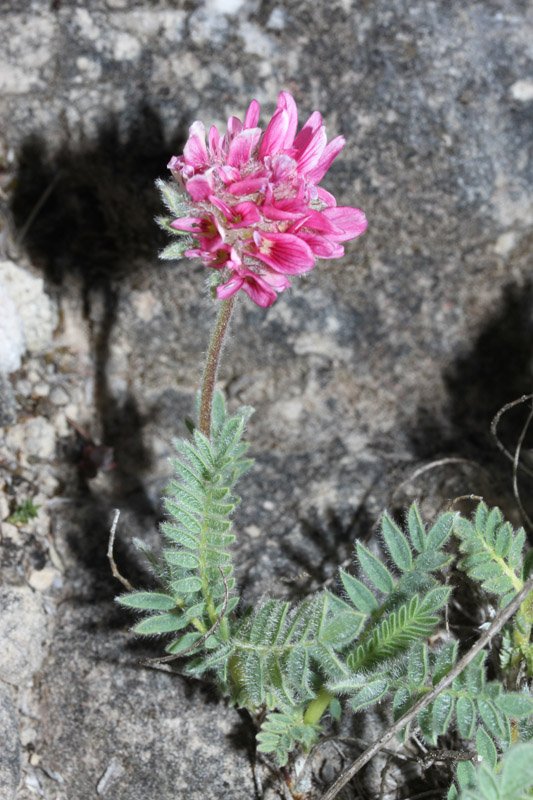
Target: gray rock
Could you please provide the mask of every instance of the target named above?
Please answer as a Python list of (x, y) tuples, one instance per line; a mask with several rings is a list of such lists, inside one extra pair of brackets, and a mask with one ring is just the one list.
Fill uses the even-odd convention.
[[(46, 744), (47, 763), (62, 774), (66, 798), (75, 793), (77, 800), (89, 800), (96, 796), (111, 797), (115, 800), (138, 800), (167, 794), (194, 800), (225, 795), (240, 800), (249, 800), (253, 795), (253, 782), (246, 746), (235, 746), (241, 726), (238, 714), (199, 684), (143, 666), (139, 662), (143, 652), (130, 647), (124, 633), (109, 635), (116, 615), (109, 605), (98, 603), (96, 615), (93, 603), (83, 603), (61, 615), (52, 653), (43, 674), (43, 684), (47, 687), (42, 712), (54, 734)], [(85, 754), (79, 759), (71, 756), (76, 752)]]
[[(238, 578), (246, 598), (253, 601), (266, 592), (294, 597), (322, 584), (350, 554), (355, 536), (369, 537), (384, 505), (396, 510), (418, 495), (429, 515), (455, 495), (487, 492), (491, 480), (502, 495), (510, 482), (489, 435), (490, 419), (501, 406), (532, 390), (533, 293), (531, 289), (531, 28), (524, 0), (476, 0), (467, 4), (397, 0), (378, 3), (230, 0), (178, 4), (164, 0), (147, 8), (136, 0), (98, 0), (90, 4), (13, 1), (0, 20), (3, 49), (0, 92), (1, 137), (21, 162), (10, 197), (15, 225), (31, 258), (45, 268), (46, 288), (61, 292), (72, 338), (62, 344), (81, 356), (61, 375), (71, 401), (64, 411), (113, 453), (114, 469), (90, 478), (76, 473), (74, 433), (61, 432), (69, 448), (60, 477), (64, 488), (54, 507), (53, 534), (66, 590), (46, 644), (45, 693), (34, 695), (42, 714), (40, 754), (49, 767), (65, 776), (65, 788), (51, 784), (50, 796), (92, 798), (96, 792), (116, 799), (253, 797), (252, 778), (245, 751), (237, 744), (238, 716), (210, 693), (179, 678), (137, 666), (138, 653), (156, 655), (156, 642), (139, 651), (126, 632), (128, 618), (110, 605), (117, 586), (109, 577), (105, 553), (113, 507), (122, 508), (116, 554), (121, 568), (139, 587), (151, 580), (129, 542), (134, 535), (154, 543), (161, 491), (170, 474), (171, 438), (184, 433), (183, 416), (191, 414), (213, 312), (204, 294), (205, 270), (185, 262), (161, 266), (154, 256), (161, 245), (151, 221), (158, 208), (152, 185), (194, 119), (222, 123), (257, 96), (269, 116), (281, 87), (296, 94), (302, 121), (316, 107), (325, 114), (329, 134), (344, 133), (348, 144), (324, 182), (342, 204), (361, 205), (370, 220), (369, 230), (340, 263), (323, 262), (266, 312), (244, 299), (238, 305), (219, 378), (232, 406), (246, 402), (257, 408), (248, 430), (256, 465), (240, 484)], [(57, 438), (42, 398), (29, 429), (32, 460), (54, 460)], [(470, 465), (441, 466), (403, 483), (419, 465), (444, 454), (468, 458)], [(24, 418), (6, 441), (10, 456), (28, 448)], [(517, 434), (512, 419), (504, 433), (512, 445)], [(42, 656), (22, 663), (26, 678)], [(11, 661), (22, 658), (25, 642), (19, 641)]]
[(46, 619), (39, 595), (25, 587), (0, 587), (0, 606), (2, 610), (0, 617), (0, 640), (2, 644), (0, 651), (0, 679), (14, 686), (23, 686), (29, 682), (32, 676), (40, 667), (44, 652), (43, 645), (46, 633)]
[(17, 419), (17, 404), (14, 391), (12, 385), (6, 376), (1, 374), (1, 369), (0, 371), (0, 428), (14, 424)]
[(0, 682), (0, 729), (2, 733), (2, 746), (0, 750), (0, 795), (3, 800), (15, 800), (17, 788), (19, 784), (21, 775), (21, 751), (18, 728), (18, 717), (11, 688)]
[(3, 285), (14, 304), (18, 315), (22, 323), (23, 336), (25, 348), (32, 353), (39, 353), (50, 348), (53, 332), (57, 322), (57, 313), (51, 299), (45, 291), (43, 278), (31, 274), (11, 261), (0, 261), (0, 287)]
[(0, 375), (13, 372), (20, 368), (22, 357), (25, 351), (25, 343), (23, 325), (15, 303), (6, 286), (0, 281), (0, 299), (1, 303), (0, 326)]
[(19, 423), (8, 430), (5, 437), (7, 446), (31, 459), (47, 461), (53, 458), (56, 445), (56, 432), (52, 424), (45, 418), (41, 416), (34, 416), (24, 422)]

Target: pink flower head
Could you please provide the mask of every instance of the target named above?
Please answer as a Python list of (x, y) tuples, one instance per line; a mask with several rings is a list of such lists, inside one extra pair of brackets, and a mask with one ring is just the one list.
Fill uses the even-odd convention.
[(187, 232), (193, 239), (193, 245), (184, 255), (201, 258), (206, 266), (219, 271), (221, 279), (216, 291), (221, 300), (243, 290), (258, 306), (267, 307), (275, 301), (277, 294), (290, 286), (289, 276), (302, 274), (312, 269), (318, 259), (338, 258), (345, 253), (341, 243), (358, 237), (366, 230), (367, 220), (360, 208), (338, 207), (334, 196), (318, 185), (346, 142), (341, 135), (328, 142), (321, 115), (315, 110), (299, 132), (295, 100), (288, 92), (281, 92), (273, 115), (264, 131), (258, 127), (260, 107), (256, 100), (251, 101), (243, 121), (231, 116), (224, 135), (213, 125), (208, 134), (200, 121), (193, 123), (182, 155), (171, 159), (167, 167), (186, 194), (184, 206), (186, 213), (169, 223), (176, 232)]

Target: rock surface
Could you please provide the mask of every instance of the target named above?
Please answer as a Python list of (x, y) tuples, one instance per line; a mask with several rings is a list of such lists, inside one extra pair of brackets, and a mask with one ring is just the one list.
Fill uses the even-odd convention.
[(20, 744), (17, 713), (13, 698), (12, 690), (0, 682), (0, 729), (2, 733), (3, 743), (0, 753), (0, 790), (3, 800), (15, 800), (21, 773), (21, 748)]
[(2, 610), (0, 621), (0, 638), (2, 645), (0, 656), (0, 679), (6, 683), (19, 687), (25, 685), (39, 668), (44, 655), (43, 648), (46, 621), (40, 596), (25, 587), (6, 587), (0, 590), (0, 602)]
[(43, 352), (50, 344), (57, 321), (55, 306), (45, 291), (43, 278), (32, 275), (26, 270), (9, 261), (0, 261), (0, 283), (6, 293), (11, 299), (15, 306), (22, 322), (22, 327), (26, 349), (32, 352)]
[(25, 351), (25, 345), (23, 325), (15, 303), (5, 285), (0, 281), (0, 299), (2, 304), (1, 309), (2, 313), (0, 319), (0, 375), (10, 373), (18, 369), (21, 364), (21, 359)]
[[(113, 507), (121, 508), (116, 557), (122, 570), (139, 587), (149, 579), (130, 543), (134, 535), (153, 542), (173, 436), (186, 431), (213, 312), (204, 295), (204, 272), (197, 264), (160, 265), (154, 256), (161, 243), (151, 219), (159, 207), (153, 184), (195, 118), (222, 124), (255, 96), (270, 114), (280, 87), (294, 92), (302, 118), (319, 107), (331, 133), (343, 133), (349, 142), (325, 182), (342, 203), (359, 204), (371, 225), (341, 263), (323, 262), (266, 312), (245, 300), (239, 304), (220, 379), (232, 406), (245, 402), (257, 408), (248, 430), (257, 464), (240, 485), (238, 574), (248, 600), (267, 592), (293, 596), (321, 585), (350, 554), (354, 536), (370, 537), (383, 505), (397, 509), (417, 495), (428, 512), (460, 493), (502, 494), (508, 477), (488, 434), (491, 417), (502, 405), (532, 390), (533, 293), (530, 257), (533, 208), (531, 200), (532, 14), (525, 0), (479, 0), (464, 7), (441, 0), (384, 0), (380, 3), (223, 0), (177, 2), (30, 0), (2, 5), (0, 73), (0, 177), (6, 224), (0, 256), (10, 263), (10, 297), (41, 272), (44, 281), (20, 311), (28, 351), (12, 346), (10, 384), (0, 384), (2, 565), (7, 595), (21, 599), (26, 643), (1, 652), (11, 705), (0, 703), (11, 727), (17, 713), (19, 732), (0, 767), (0, 780), (18, 800), (47, 796), (60, 800), (218, 798), (261, 798), (250, 767), (250, 734), (234, 711), (197, 685), (139, 665), (139, 658), (159, 651), (131, 641), (127, 618), (111, 602), (120, 587), (110, 576), (105, 554)], [(443, 456), (464, 459), (460, 464), (445, 464), (408, 481), (415, 468)], [(518, 414), (501, 427), (510, 448), (523, 421)], [(37, 515), (17, 524), (8, 521), (29, 499)], [(266, 798), (278, 796), (265, 768), (258, 769)]]

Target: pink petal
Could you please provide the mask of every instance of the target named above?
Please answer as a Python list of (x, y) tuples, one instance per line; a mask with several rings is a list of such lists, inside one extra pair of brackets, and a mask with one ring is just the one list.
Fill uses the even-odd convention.
[(256, 127), (259, 119), (260, 113), (260, 106), (257, 100), (253, 99), (250, 104), (246, 112), (244, 120), (244, 129), (252, 128)]
[[(235, 205), (232, 210), (233, 214), (233, 219), (234, 225), (244, 227), (259, 222), (261, 219), (261, 213), (256, 203), (252, 201), (244, 201)], [(234, 219), (237, 217), (241, 218), (237, 221)]]
[(275, 301), (277, 297), (276, 291), (263, 284), (257, 277), (247, 277), (243, 282), (242, 287), (243, 291), (259, 306), (265, 308), (271, 306)]
[(209, 146), (212, 155), (216, 158), (221, 155), (221, 144), (222, 138), (217, 128), (213, 125), (210, 129), (208, 138)]
[(298, 120), (297, 107), (294, 99), (291, 94), (283, 90), (278, 97), (278, 108), (286, 109), (289, 120), (284, 147), (285, 149), (292, 146), (296, 133)]
[(309, 271), (313, 268), (315, 260), (309, 245), (297, 236), (289, 233), (256, 233), (253, 238), (257, 248), (252, 255), (267, 264), (273, 269), (284, 274), (298, 274)]
[(173, 155), (167, 165), (167, 168), (172, 171), (179, 171), (182, 161), (182, 157), (174, 156)]
[(208, 198), (211, 203), (217, 208), (229, 219), (232, 217), (233, 213), (232, 207), (219, 198), (212, 194)]
[(333, 194), (321, 187), (316, 187), (317, 191), (317, 197), (328, 207), (336, 207), (337, 203), (336, 199)]
[(265, 176), (253, 177), (254, 176), (235, 182), (228, 186), (228, 191), (233, 195), (237, 195), (239, 196), (253, 194), (264, 190), (267, 182)]
[(278, 292), (283, 291), (291, 286), (290, 280), (284, 275), (274, 271), (265, 266), (263, 271), (260, 276), (262, 281), (267, 283), (270, 287), (274, 288)]
[(303, 150), (296, 157), (298, 171), (303, 174), (307, 174), (311, 170), (316, 168), (327, 144), (327, 137), (324, 126), (321, 126), (313, 135)]
[(290, 287), (290, 281), (284, 276), (265, 268), (265, 272), (258, 274), (245, 267), (241, 266), (234, 270), (243, 281), (242, 288), (259, 306), (266, 307), (272, 304), (276, 298), (276, 293), (283, 291)]
[(281, 182), (290, 178), (296, 171), (296, 161), (292, 158), (284, 153), (278, 153), (277, 155), (265, 158), (265, 164), (271, 171), (271, 179), (273, 183)]
[(208, 267), (215, 269), (220, 269), (228, 266), (232, 266), (232, 259), (233, 249), (230, 250), (228, 245), (221, 244), (219, 247), (211, 252), (202, 252), (204, 262)]
[(227, 282), (218, 286), (216, 290), (217, 297), (220, 299), (226, 299), (232, 296), (243, 287), (244, 278), (238, 275), (233, 275)]
[(324, 259), (332, 259), (342, 257), (344, 254), (344, 248), (339, 244), (330, 240), (328, 237), (319, 234), (302, 231), (297, 235), (308, 244), (315, 256)]
[(331, 240), (339, 242), (346, 241), (357, 237), (364, 233), (368, 225), (364, 212), (360, 209), (349, 207), (334, 207), (325, 209), (321, 214), (333, 223), (338, 231), (331, 235)]
[(323, 123), (321, 114), (317, 111), (314, 111), (311, 115), (303, 127), (294, 140), (294, 147), (297, 152), (301, 152), (305, 149), (316, 132), (318, 130), (322, 127)]
[(197, 232), (201, 230), (201, 226), (203, 219), (199, 217), (182, 217), (184, 218), (179, 218), (170, 223), (170, 227), (179, 230), (191, 232)]
[(206, 200), (213, 191), (213, 182), (212, 175), (205, 173), (204, 174), (196, 175), (189, 179), (186, 183), (186, 190), (194, 201), (199, 201)]
[(179, 182), (192, 176), (195, 171), (193, 167), (185, 163), (183, 156), (173, 156), (167, 166), (171, 171), (174, 178)]
[(222, 181), (227, 184), (240, 180), (240, 171), (235, 167), (230, 166), (226, 165), (221, 166), (217, 167), (217, 172)]
[(308, 209), (305, 217), (300, 220), (291, 226), (290, 232), (296, 233), (302, 228), (308, 228), (314, 231), (327, 235), (331, 235), (340, 233), (340, 229), (322, 212), (316, 211), (312, 209)]
[(298, 220), (306, 214), (307, 210), (305, 206), (302, 209), (302, 204), (298, 202), (291, 205), (288, 203), (284, 204), (280, 203), (265, 203), (261, 208), (262, 213), (267, 219), (274, 220)]
[(274, 114), (267, 127), (260, 144), (259, 151), (259, 157), (263, 158), (268, 155), (273, 155), (283, 149), (286, 141), (290, 123), (289, 111), (282, 109), (278, 109)]
[(197, 169), (208, 166), (209, 162), (205, 139), (205, 129), (202, 121), (195, 121), (191, 126), (189, 130), (189, 137), (185, 145), (183, 154), (185, 162)]
[(334, 160), (344, 147), (346, 142), (343, 136), (337, 136), (327, 144), (322, 153), (316, 166), (307, 172), (307, 179), (317, 184), (324, 176), (329, 169)]
[(230, 139), (240, 133), (243, 128), (243, 124), (240, 119), (232, 115), (228, 120), (227, 126), (227, 130)]
[(249, 161), (252, 153), (258, 142), (262, 132), (260, 128), (250, 128), (239, 133), (232, 141), (229, 148), (227, 158), (227, 164), (234, 167), (237, 167)]
[(225, 242), (217, 226), (214, 233), (209, 233), (202, 235), (197, 235), (199, 244), (202, 250), (206, 253), (218, 253)]
[[(238, 271), (242, 266), (242, 262), (240, 257), (236, 250), (232, 246), (228, 254), (227, 262), (227, 266)], [(226, 250), (228, 247), (226, 244), (225, 246)]]

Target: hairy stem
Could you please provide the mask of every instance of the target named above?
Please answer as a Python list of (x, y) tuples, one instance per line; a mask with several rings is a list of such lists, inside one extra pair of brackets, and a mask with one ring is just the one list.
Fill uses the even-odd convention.
[(199, 419), (199, 429), (206, 437), (210, 438), (211, 428), (211, 418), (213, 397), (222, 348), (225, 336), (230, 320), (235, 302), (235, 296), (220, 302), (220, 306), (209, 344), (202, 380)]

